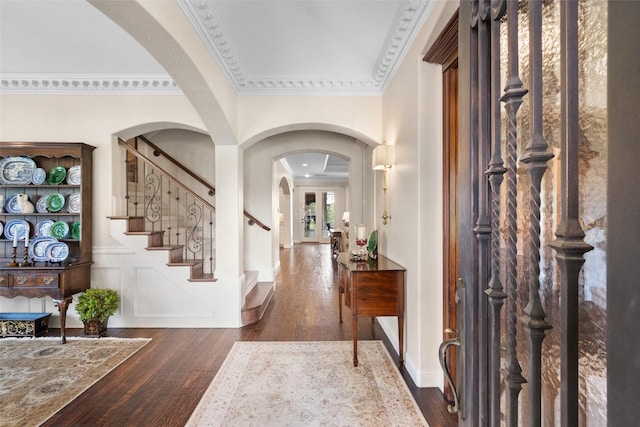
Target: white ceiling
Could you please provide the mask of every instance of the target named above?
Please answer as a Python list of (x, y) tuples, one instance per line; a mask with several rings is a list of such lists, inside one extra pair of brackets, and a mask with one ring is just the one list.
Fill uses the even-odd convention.
[[(238, 94), (281, 94), (294, 95), (317, 94), (381, 94), (427, 13), (432, 0), (176, 0)], [(127, 33), (84, 0), (0, 0), (0, 91), (6, 93), (60, 93), (84, 91), (99, 92), (137, 92), (180, 93), (179, 88), (158, 62)], [(348, 164), (345, 160), (323, 154), (305, 153), (287, 157), (288, 163), (297, 180), (308, 174), (317, 181), (348, 180)]]
[(348, 160), (332, 155), (321, 153), (312, 153), (297, 153), (288, 155), (283, 161), (285, 167), (289, 169), (293, 176), (296, 184), (303, 185), (305, 182), (314, 183), (320, 182), (325, 183), (342, 183), (347, 184), (349, 180), (349, 164)]
[[(432, 0), (176, 0), (224, 72), (238, 94), (307, 94), (311, 93), (380, 94), (394, 72), (408, 45), (423, 22)], [(156, 89), (179, 91), (166, 72), (133, 38), (84, 0), (0, 0), (0, 89), (4, 91), (20, 91), (135, 90), (149, 91), (147, 87), (126, 82), (134, 80), (163, 82)], [(89, 81), (90, 85), (63, 83)]]

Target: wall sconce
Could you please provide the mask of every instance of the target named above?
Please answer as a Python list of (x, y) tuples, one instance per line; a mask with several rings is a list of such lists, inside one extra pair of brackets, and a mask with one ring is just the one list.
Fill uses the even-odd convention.
[(343, 225), (347, 227), (349, 226), (349, 222), (350, 216), (349, 212), (344, 212), (343, 215), (342, 219)]
[(373, 170), (383, 170), (383, 189), (384, 199), (383, 197), (384, 208), (382, 217), (384, 226), (387, 224), (387, 220), (391, 218), (387, 213), (387, 170), (391, 168), (395, 161), (395, 153), (393, 145), (387, 145), (386, 142), (374, 148), (372, 162)]

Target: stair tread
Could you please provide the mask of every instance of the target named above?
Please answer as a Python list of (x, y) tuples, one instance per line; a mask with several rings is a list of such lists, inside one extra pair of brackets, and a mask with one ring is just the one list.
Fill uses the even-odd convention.
[(214, 278), (213, 274), (204, 274), (200, 277), (196, 278), (191, 278), (187, 280), (190, 282), (214, 282), (218, 280)]
[(203, 262), (202, 260), (188, 260), (184, 261), (178, 262), (172, 262), (166, 264), (169, 266), (192, 266), (200, 264), (204, 263)]
[(148, 235), (159, 234), (164, 233), (164, 231), (128, 231), (123, 233), (126, 235)]
[(149, 250), (169, 250), (180, 249), (184, 247), (184, 245), (173, 245), (171, 246), (166, 246), (148, 247), (145, 249)]
[(243, 311), (253, 310), (259, 307), (263, 304), (270, 299), (270, 295), (273, 291), (273, 282), (259, 282), (249, 293), (245, 299), (245, 303), (242, 308), (242, 312)]

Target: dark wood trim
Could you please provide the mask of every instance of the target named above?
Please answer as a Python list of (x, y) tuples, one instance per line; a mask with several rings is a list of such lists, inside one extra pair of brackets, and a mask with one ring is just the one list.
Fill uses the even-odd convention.
[(459, 13), (457, 10), (444, 28), (434, 43), (422, 59), (426, 62), (436, 63), (444, 65), (451, 56), (452, 52), (457, 52), (458, 44), (458, 35)]

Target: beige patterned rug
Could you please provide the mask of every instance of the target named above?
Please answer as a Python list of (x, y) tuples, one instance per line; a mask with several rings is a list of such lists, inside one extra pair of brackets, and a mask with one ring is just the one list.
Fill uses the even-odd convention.
[(358, 343), (359, 367), (353, 367), (352, 341), (332, 342), (236, 342), (189, 420), (187, 426), (383, 426), (426, 426), (427, 424), (394, 363), (381, 341), (362, 341)]
[(83, 338), (68, 337), (66, 344), (62, 345), (57, 338), (8, 338), (0, 339), (0, 426), (37, 426), (45, 421), (80, 394), (147, 344), (151, 339)]

